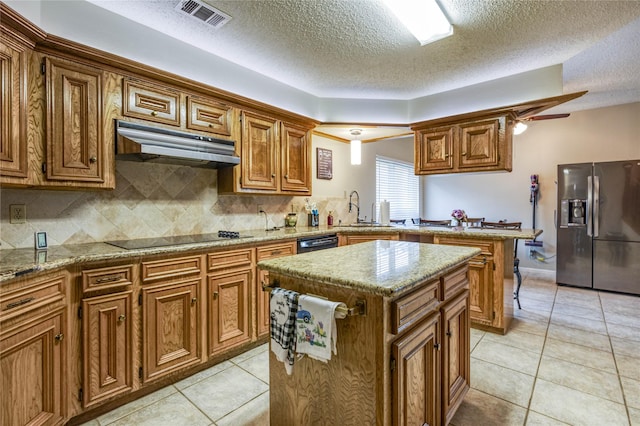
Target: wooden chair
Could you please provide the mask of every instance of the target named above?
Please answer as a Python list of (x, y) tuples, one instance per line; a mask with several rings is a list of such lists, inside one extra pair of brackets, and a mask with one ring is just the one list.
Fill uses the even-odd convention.
[(483, 217), (481, 218), (467, 218), (466, 221), (468, 227), (481, 227), (481, 224), (484, 222), (485, 218)]
[(418, 225), (420, 222), (420, 218), (411, 218), (412, 223), (416, 225)]
[(390, 219), (390, 223), (395, 224), (400, 224), (404, 225), (406, 221), (406, 219)]
[(450, 220), (434, 220), (420, 219), (420, 221), (419, 221), (421, 225), (436, 226), (448, 226), (452, 223), (451, 222)]
[[(519, 298), (519, 291), (521, 286), (522, 280), (521, 274), (519, 270), (519, 258), (517, 257), (518, 245), (518, 239), (516, 238), (514, 242), (514, 273), (517, 278), (517, 285), (516, 290), (514, 293), (514, 298), (516, 301), (519, 309), (521, 309)], [(521, 222), (509, 222), (505, 221), (493, 222), (481, 222), (481, 227), (491, 229), (500, 229), (521, 230)]]

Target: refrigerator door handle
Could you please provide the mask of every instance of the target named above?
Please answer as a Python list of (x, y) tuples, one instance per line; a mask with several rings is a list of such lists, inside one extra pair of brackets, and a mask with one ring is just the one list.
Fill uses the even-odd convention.
[(586, 225), (587, 235), (591, 237), (593, 234), (592, 230), (593, 224), (593, 216), (592, 212), (593, 200), (593, 189), (592, 176), (587, 176), (587, 204), (586, 208), (587, 212)]
[(594, 238), (599, 236), (599, 191), (600, 187), (599, 176), (594, 176), (593, 199), (594, 204), (593, 205), (593, 236)]

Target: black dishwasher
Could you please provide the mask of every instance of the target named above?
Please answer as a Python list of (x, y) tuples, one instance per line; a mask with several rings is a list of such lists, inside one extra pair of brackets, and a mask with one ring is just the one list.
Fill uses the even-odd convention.
[(325, 235), (306, 237), (302, 237), (297, 239), (297, 254), (304, 253), (319, 250), (337, 247), (338, 245), (338, 238), (336, 234), (328, 234), (330, 235)]

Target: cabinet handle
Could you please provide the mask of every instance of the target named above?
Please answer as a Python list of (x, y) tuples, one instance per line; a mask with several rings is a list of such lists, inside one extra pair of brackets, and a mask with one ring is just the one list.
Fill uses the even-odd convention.
[(439, 343), (435, 343), (434, 346), (434, 347), (436, 350), (440, 350), (440, 345)]
[(155, 117), (155, 115), (156, 117), (158, 113), (156, 112), (158, 111), (152, 111), (150, 114)]
[(64, 336), (62, 333), (60, 333), (55, 336), (54, 337), (56, 341), (61, 342), (63, 340)]
[(288, 179), (289, 178), (287, 173), (284, 177), (286, 178), (284, 179)]
[(191, 299), (191, 303), (192, 305), (196, 304), (197, 300), (197, 298), (195, 297)]
[(487, 262), (487, 257), (485, 256), (483, 256), (483, 264), (486, 264)]
[(126, 318), (127, 317), (123, 314), (122, 314), (118, 317), (118, 321), (120, 322), (124, 322)]
[(451, 331), (448, 330), (445, 334), (449, 337), (453, 336), (452, 335)]
[(213, 128), (213, 124), (209, 123), (208, 126), (209, 128)]
[(103, 277), (96, 279), (96, 284), (100, 284), (110, 282), (116, 281), (120, 279), (120, 275), (113, 275), (109, 276)]
[(214, 300), (218, 298), (219, 293), (218, 291), (214, 291), (213, 294), (213, 298)]
[(34, 297), (30, 297), (18, 301), (7, 304), (5, 308), (2, 310), (7, 310), (12, 309), (17, 307), (28, 303), (36, 299)]
[(90, 156), (89, 162), (93, 164), (95, 164), (97, 162), (97, 158), (96, 156), (92, 156), (91, 158)]
[(274, 178), (276, 177), (275, 173), (272, 173), (271, 177)]
[(466, 156), (466, 152), (464, 152), (460, 155), (465, 156)]

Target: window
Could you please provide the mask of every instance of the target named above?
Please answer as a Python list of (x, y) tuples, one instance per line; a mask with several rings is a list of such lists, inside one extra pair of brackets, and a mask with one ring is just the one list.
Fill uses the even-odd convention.
[(414, 165), (409, 163), (404, 162), (379, 156), (376, 156), (376, 202), (379, 203), (386, 200), (390, 203), (390, 219), (406, 219), (409, 223), (411, 218), (415, 218), (419, 217), (419, 177), (414, 174)]

